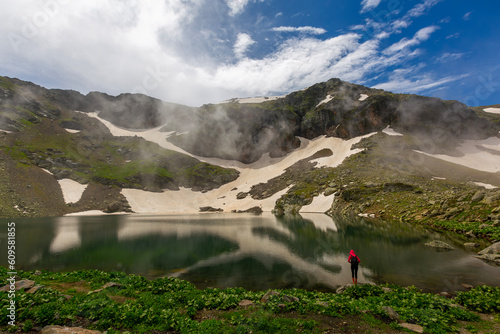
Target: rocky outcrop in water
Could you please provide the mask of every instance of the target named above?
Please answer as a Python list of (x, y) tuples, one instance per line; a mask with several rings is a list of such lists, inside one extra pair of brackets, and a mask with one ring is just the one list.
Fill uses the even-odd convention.
[(479, 252), (477, 257), (489, 263), (492, 263), (497, 265), (500, 266), (500, 242), (497, 242), (492, 245), (486, 248)]

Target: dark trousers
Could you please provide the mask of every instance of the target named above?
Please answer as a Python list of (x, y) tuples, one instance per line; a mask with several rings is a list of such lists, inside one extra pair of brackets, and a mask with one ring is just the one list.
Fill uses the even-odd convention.
[(352, 277), (357, 279), (358, 267), (359, 266), (351, 266)]

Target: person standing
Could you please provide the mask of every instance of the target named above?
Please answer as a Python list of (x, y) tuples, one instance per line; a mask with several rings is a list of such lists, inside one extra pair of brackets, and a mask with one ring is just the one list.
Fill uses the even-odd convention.
[(351, 250), (349, 254), (348, 261), (351, 265), (351, 270), (353, 283), (356, 284), (357, 284), (357, 278), (358, 266), (361, 261), (360, 260), (353, 250)]

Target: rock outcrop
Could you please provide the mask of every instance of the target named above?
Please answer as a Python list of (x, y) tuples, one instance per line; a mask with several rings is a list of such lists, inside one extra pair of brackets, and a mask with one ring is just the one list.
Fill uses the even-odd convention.
[(499, 266), (500, 266), (500, 242), (497, 242), (492, 245), (486, 248), (479, 252), (477, 257), (489, 263), (495, 264)]

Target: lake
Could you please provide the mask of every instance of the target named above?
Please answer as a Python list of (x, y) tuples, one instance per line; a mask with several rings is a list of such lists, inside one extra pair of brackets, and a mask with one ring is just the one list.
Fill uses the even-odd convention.
[[(175, 276), (192, 282), (199, 287), (241, 287), (254, 290), (274, 288), (299, 288), (329, 290), (351, 282), (350, 265), (347, 261), (349, 250), (354, 249), (361, 260), (358, 278), (359, 283), (395, 283), (403, 286), (414, 285), (426, 291), (436, 292), (462, 290), (462, 283), (474, 285), (499, 285), (500, 268), (491, 266), (474, 257), (475, 252), (468, 250), (443, 235), (404, 223), (365, 219), (360, 217), (331, 217), (321, 214), (307, 214), (279, 217), (267, 213), (261, 214), (217, 214), (175, 215), (119, 215), (16, 219), (1, 219), (1, 254), (7, 254), (7, 221), (16, 222), (16, 268), (25, 270), (46, 269), (54, 271), (67, 271), (83, 269), (117, 270), (149, 277)], [(457, 248), (447, 252), (439, 252), (424, 245), (428, 240), (443, 240)], [(7, 266), (7, 256), (1, 256), (0, 265)]]

